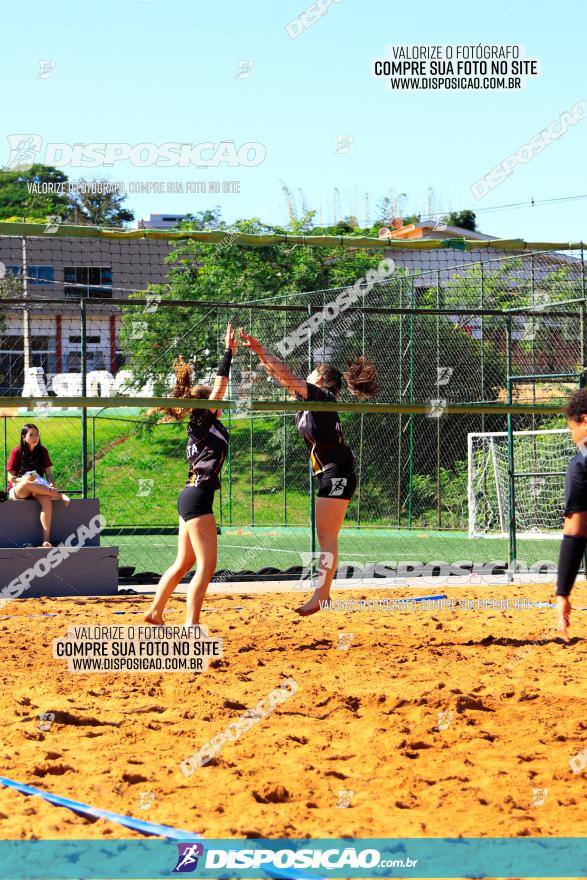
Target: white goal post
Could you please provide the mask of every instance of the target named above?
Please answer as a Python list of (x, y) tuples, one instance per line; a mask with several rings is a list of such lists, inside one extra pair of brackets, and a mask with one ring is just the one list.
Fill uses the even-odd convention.
[[(552, 538), (559, 534), (562, 526), (564, 495), (564, 479), (569, 460), (577, 451), (567, 429), (543, 430), (513, 432), (516, 535), (520, 537)], [(508, 432), (468, 433), (468, 505), (470, 537), (507, 537), (509, 530)]]

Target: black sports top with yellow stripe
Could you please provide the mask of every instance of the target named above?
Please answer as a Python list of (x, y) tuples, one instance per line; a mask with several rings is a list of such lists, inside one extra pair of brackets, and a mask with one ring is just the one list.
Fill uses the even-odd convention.
[(189, 470), (186, 486), (204, 487), (210, 489), (218, 489), (220, 485), (219, 475), (227, 454), (229, 435), (223, 424), (213, 415), (211, 410), (198, 409), (192, 411), (188, 427), (188, 441), (186, 453), (189, 464)]
[[(317, 474), (327, 471), (333, 473), (337, 476), (348, 476), (354, 472), (355, 466), (355, 459), (350, 447), (345, 444), (342, 428), (338, 412), (332, 411), (325, 412), (301, 411), (296, 414), (296, 427), (309, 449), (313, 472)], [(335, 402), (336, 398), (331, 392), (306, 382), (307, 392), (307, 400)], [(301, 395), (295, 394), (298, 400), (304, 399)]]

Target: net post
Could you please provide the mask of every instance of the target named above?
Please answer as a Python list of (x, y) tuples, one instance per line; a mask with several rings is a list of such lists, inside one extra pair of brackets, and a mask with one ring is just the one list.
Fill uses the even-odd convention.
[[(80, 324), (81, 346), (81, 394), (84, 399), (87, 395), (87, 324), (86, 301), (83, 292), (80, 298)], [(87, 427), (87, 407), (83, 406), (81, 415), (82, 473), (82, 498), (86, 500), (88, 493), (87, 464), (88, 464)]]

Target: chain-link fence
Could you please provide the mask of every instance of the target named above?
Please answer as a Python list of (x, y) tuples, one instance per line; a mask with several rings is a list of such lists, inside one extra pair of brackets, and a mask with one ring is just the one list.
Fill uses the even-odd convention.
[[(462, 542), (468, 523), (467, 435), (507, 431), (506, 405), (518, 406), (514, 430), (563, 427), (559, 406), (574, 388), (585, 363), (585, 274), (582, 253), (519, 256), (417, 273), (399, 269), (383, 281), (360, 279), (353, 296), (345, 287), (236, 302), (174, 300), (163, 282), (126, 297), (106, 295), (106, 277), (71, 278), (67, 296), (35, 296), (32, 285), (23, 296), (22, 277), (14, 271), (0, 319), (0, 389), (8, 409), (2, 419), (4, 461), (18, 441), (23, 421), (36, 423), (52, 457), (57, 484), (75, 497), (98, 497), (124, 569), (158, 573), (173, 559), (177, 524), (176, 497), (185, 479), (185, 423), (161, 422), (152, 398), (168, 396), (173, 383), (173, 365), (180, 356), (192, 367), (194, 382), (210, 383), (223, 350), (227, 321), (254, 335), (303, 379), (322, 360), (341, 368), (361, 354), (376, 364), (380, 386), (378, 397), (350, 411), (353, 399), (344, 388), (339, 400), (345, 437), (356, 457), (359, 486), (347, 512), (341, 553), (358, 560), (458, 558), (485, 557), (490, 550)], [(281, 571), (300, 565), (300, 553), (315, 549), (308, 528), (311, 504), (307, 456), (294, 424), (293, 405), (248, 350), (240, 346), (233, 366), (223, 418), (232, 437), (216, 511), (222, 532), (220, 564), (228, 570)], [(40, 399), (33, 409), (19, 408), (15, 396)], [(74, 409), (76, 396), (84, 399), (84, 409)]]

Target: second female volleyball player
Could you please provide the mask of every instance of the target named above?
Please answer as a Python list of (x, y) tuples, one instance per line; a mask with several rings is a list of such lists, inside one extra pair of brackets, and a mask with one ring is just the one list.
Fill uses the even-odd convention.
[[(311, 598), (296, 610), (302, 616), (314, 614), (330, 600), (330, 590), (333, 578), (338, 566), (338, 538), (348, 505), (357, 485), (354, 454), (345, 442), (338, 413), (334, 411), (301, 411), (296, 414), (296, 426), (308, 448), (313, 471), (318, 481), (318, 496), (316, 502), (316, 528), (321, 553), (317, 586)], [(329, 364), (321, 363), (303, 380), (296, 377), (284, 363), (266, 350), (257, 339), (240, 331), (241, 343), (255, 353), (270, 375), (299, 400), (332, 402), (336, 400), (344, 379), (353, 396), (363, 399), (373, 396), (378, 390), (376, 367), (363, 357), (357, 358), (344, 373)]]
[[(229, 435), (220, 418), (222, 414), (219, 409), (193, 409), (188, 426), (187, 456), (189, 467), (187, 482), (178, 499), (179, 526), (177, 558), (161, 578), (153, 601), (144, 619), (147, 623), (158, 624), (163, 623), (163, 612), (169, 598), (182, 579), (196, 562), (196, 571), (189, 584), (187, 593), (186, 626), (197, 624), (208, 585), (216, 568), (217, 558), (217, 529), (213, 509), (214, 492), (220, 487), (220, 472), (227, 454)], [(225, 338), (226, 351), (218, 369), (213, 387), (197, 386), (188, 389), (189, 397), (221, 401), (225, 397), (232, 358), (237, 346), (237, 341), (232, 327), (228, 323)]]

